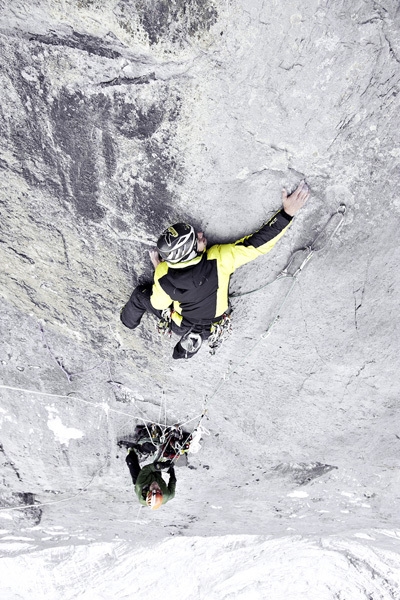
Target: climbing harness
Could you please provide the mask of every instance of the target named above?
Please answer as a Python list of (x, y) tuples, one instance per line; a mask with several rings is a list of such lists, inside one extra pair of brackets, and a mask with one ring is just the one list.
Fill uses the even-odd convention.
[(176, 445), (177, 452), (176, 457), (172, 459), (172, 463), (178, 460), (179, 456), (183, 454), (189, 453), (193, 454), (198, 452), (201, 448), (200, 439), (205, 435), (210, 435), (210, 432), (202, 425), (202, 421), (203, 421), (207, 414), (207, 408), (204, 408), (197, 425), (194, 430), (183, 439), (181, 443)]
[[(203, 331), (199, 332), (198, 327), (194, 326), (181, 337), (180, 344), (185, 353), (186, 359), (198, 352), (202, 344), (203, 339), (207, 339), (210, 354), (214, 355), (216, 351), (232, 332), (231, 308), (228, 309), (217, 322), (211, 324), (210, 328), (201, 326)], [(172, 331), (172, 319), (173, 309), (170, 306), (162, 311), (161, 317), (156, 324), (156, 329), (159, 334), (166, 337), (171, 337)]]
[(207, 339), (210, 354), (214, 355), (217, 348), (219, 348), (223, 342), (232, 333), (231, 310), (230, 308), (217, 322), (213, 323), (209, 326), (201, 326), (201, 330), (199, 333), (198, 326), (195, 326), (184, 335), (180, 340), (180, 344), (185, 353), (185, 358), (188, 358), (198, 352), (202, 344), (203, 340)]
[(183, 430), (183, 424), (179, 424), (166, 428), (160, 440), (160, 445), (156, 456), (152, 462), (157, 462), (167, 460), (169, 464), (173, 464), (183, 455), (189, 453), (195, 453), (199, 451), (201, 447), (200, 441), (203, 435), (210, 435), (210, 433), (202, 424), (203, 421), (207, 414), (207, 408), (204, 408), (196, 426), (192, 432), (187, 432)]
[(184, 446), (179, 443), (183, 441), (184, 435), (187, 436), (191, 435), (185, 432), (185, 434), (179, 425), (175, 425), (166, 428), (160, 438), (157, 452), (153, 460), (154, 463), (167, 460), (170, 461), (177, 456), (184, 453)]
[(203, 435), (209, 435), (208, 430), (202, 426), (202, 422), (208, 412), (205, 407), (193, 431), (189, 432), (183, 428), (186, 423), (180, 423), (170, 426), (163, 427), (158, 423), (152, 423), (140, 424), (136, 426), (135, 433), (119, 441), (117, 445), (120, 447), (134, 448), (139, 455), (139, 460), (145, 460), (152, 456), (152, 463), (165, 463), (165, 466), (160, 468), (166, 468), (175, 462), (184, 454), (198, 452), (201, 447), (200, 440)]

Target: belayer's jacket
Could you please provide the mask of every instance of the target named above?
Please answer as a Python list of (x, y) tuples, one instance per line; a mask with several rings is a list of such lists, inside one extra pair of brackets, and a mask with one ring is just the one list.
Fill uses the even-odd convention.
[(174, 498), (176, 486), (176, 478), (173, 470), (170, 476), (168, 486), (165, 482), (160, 472), (158, 472), (153, 462), (141, 468), (135, 484), (135, 492), (141, 504), (146, 505), (146, 495), (152, 482), (157, 482), (163, 494), (163, 504)]
[(228, 308), (228, 292), (230, 276), (239, 267), (269, 252), (282, 236), (293, 218), (282, 210), (276, 214), (256, 232), (233, 243), (214, 245), (193, 259), (172, 265), (166, 261), (159, 264), (155, 270), (152, 294), (150, 300), (153, 307), (159, 310), (164, 310), (172, 305), (173, 309), (172, 318), (177, 325), (185, 327), (196, 325), (207, 325), (219, 320)]

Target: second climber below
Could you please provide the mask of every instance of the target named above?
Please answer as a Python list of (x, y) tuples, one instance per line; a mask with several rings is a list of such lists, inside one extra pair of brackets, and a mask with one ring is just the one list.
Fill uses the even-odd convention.
[[(159, 508), (170, 500), (174, 498), (176, 486), (176, 477), (173, 462), (164, 463), (160, 462), (153, 462), (141, 468), (138, 457), (133, 447), (130, 447), (126, 459), (126, 460), (135, 488), (135, 492), (141, 504), (150, 507), (153, 511)], [(169, 481), (167, 485), (162, 476), (162, 471), (163, 467), (168, 469)]]
[(121, 321), (127, 327), (134, 330), (139, 324), (142, 316), (147, 311), (155, 315), (165, 324), (169, 323), (173, 332), (181, 336), (173, 351), (173, 359), (190, 358), (199, 350), (202, 339), (207, 339), (214, 324), (218, 323), (229, 309), (229, 301), (228, 297), (230, 277), (237, 268), (270, 251), (288, 228), (292, 219), (305, 203), (310, 193), (307, 185), (303, 180), (292, 194), (288, 195), (286, 190), (282, 190), (282, 208), (257, 231), (233, 243), (213, 245), (207, 250), (207, 240), (203, 232), (196, 232), (192, 226), (186, 223), (178, 223), (165, 230), (158, 240), (156, 249), (150, 251), (150, 257), (155, 269), (153, 282), (136, 287), (127, 303), (121, 311)]

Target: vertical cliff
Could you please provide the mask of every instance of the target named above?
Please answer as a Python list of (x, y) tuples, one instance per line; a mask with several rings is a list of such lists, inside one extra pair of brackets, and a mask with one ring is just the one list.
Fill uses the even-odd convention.
[[(400, 63), (399, 15), (395, 1), (313, 2), (114, 0), (0, 1), (0, 70), (1, 340), (1, 540), (7, 555), (22, 554), (28, 570), (31, 551), (122, 539), (124, 552), (161, 543), (166, 536), (220, 536), (217, 546), (227, 535), (300, 536), (313, 546), (318, 537), (364, 535), (367, 566), (373, 564), (373, 529), (397, 531), (399, 426), (398, 389), (398, 249), (400, 140), (398, 131)], [(204, 349), (191, 361), (172, 361), (173, 340), (161, 339), (147, 315), (135, 333), (121, 327), (119, 312), (135, 285), (152, 278), (148, 253), (163, 228), (176, 220), (189, 220), (213, 242), (232, 241), (257, 229), (280, 204), (281, 186), (291, 189), (306, 177), (313, 195), (273, 252), (238, 270), (232, 281), (233, 304), (233, 334), (213, 357)], [(201, 451), (178, 474), (177, 496), (164, 510), (150, 515), (136, 503), (117, 438), (131, 431), (140, 419), (195, 423), (207, 403), (209, 420)], [(323, 231), (315, 252), (284, 303), (293, 279), (273, 282), (297, 249), (307, 247)], [(339, 231), (324, 228), (341, 204), (347, 208)], [(395, 563), (396, 548), (379, 536), (379, 546), (390, 552), (379, 564)], [(395, 584), (387, 573), (382, 589), (396, 597)], [(279, 314), (268, 338), (260, 338)], [(229, 598), (230, 587), (219, 589)]]

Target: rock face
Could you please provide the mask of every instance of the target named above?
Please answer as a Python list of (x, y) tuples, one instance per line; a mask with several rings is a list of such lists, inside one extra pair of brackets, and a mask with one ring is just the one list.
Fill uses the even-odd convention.
[[(166, 535), (284, 534), (289, 528), (302, 535), (326, 535), (359, 529), (397, 527), (399, 423), (398, 390), (398, 245), (400, 140), (399, 135), (400, 43), (398, 6), (395, 1), (266, 3), (260, 0), (130, 0), (0, 1), (1, 64), (0, 159), (2, 336), (1, 341), (2, 402), (1, 415), (2, 506), (18, 508), (4, 524), (14, 533), (36, 525), (31, 545), (45, 546), (43, 528), (62, 526), (64, 539), (110, 540), (114, 535), (137, 542), (137, 527), (148, 540), (159, 541)], [(204, 350), (190, 362), (177, 364), (170, 358), (174, 340), (159, 340), (151, 316), (134, 332), (123, 329), (118, 314), (135, 285), (152, 277), (148, 253), (162, 229), (174, 221), (189, 220), (213, 242), (231, 241), (255, 230), (280, 204), (281, 186), (293, 187), (304, 176), (312, 188), (312, 197), (274, 251), (238, 271), (231, 288), (242, 293), (259, 287), (260, 291), (234, 299), (234, 333), (213, 358)], [(119, 434), (131, 431), (139, 419), (195, 422), (208, 396), (210, 434), (188, 469), (179, 469), (177, 498), (154, 518), (137, 512), (126, 468), (114, 444)], [(312, 258), (283, 306), (292, 279), (269, 286), (295, 250), (312, 242), (341, 204), (347, 206), (343, 226)], [(279, 312), (280, 318), (265, 341), (259, 338)], [(27, 509), (27, 498), (44, 507)]]

